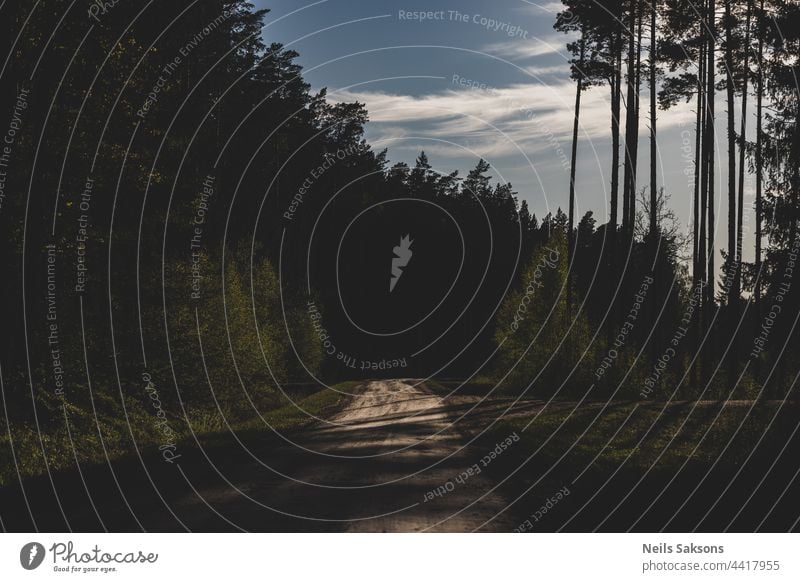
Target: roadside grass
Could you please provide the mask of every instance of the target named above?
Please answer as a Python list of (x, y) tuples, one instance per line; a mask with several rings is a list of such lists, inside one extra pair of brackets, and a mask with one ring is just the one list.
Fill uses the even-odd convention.
[(492, 438), (503, 438), (514, 431), (521, 436), (521, 446), (515, 448), (517, 455), (528, 457), (538, 450), (536, 457), (545, 464), (557, 462), (566, 454), (571, 467), (583, 468), (591, 465), (590, 471), (605, 473), (615, 470), (624, 462), (628, 469), (644, 470), (655, 464), (658, 469), (675, 470), (684, 463), (706, 465), (716, 462), (729, 466), (743, 463), (763, 434), (760, 448), (776, 451), (787, 442), (798, 421), (798, 404), (773, 401), (753, 403), (749, 401), (724, 402), (698, 402), (660, 403), (612, 402), (606, 407), (599, 403), (585, 403), (579, 408), (563, 403), (536, 413), (500, 421), (492, 431)]
[[(343, 382), (332, 387), (336, 390), (328, 389), (319, 390), (297, 401), (290, 402), (279, 408), (269, 412), (264, 415), (267, 422), (274, 428), (278, 430), (292, 430), (312, 424), (317, 421), (314, 417), (322, 417), (336, 409), (343, 399), (344, 395), (336, 391), (347, 392), (359, 384), (359, 382)], [(245, 429), (256, 421), (241, 424), (241, 428)], [(263, 424), (257, 424), (256, 428), (260, 428)]]
[[(132, 401), (127, 404), (127, 415), (104, 403), (96, 416), (92, 410), (66, 403), (66, 419), (58, 423), (60, 428), (45, 432), (37, 431), (36, 426), (31, 424), (4, 426), (0, 432), (0, 487), (31, 477), (74, 468), (79, 462), (82, 469), (131, 456), (136, 449), (147, 455), (161, 444), (164, 435), (154, 428), (156, 419), (150, 410), (140, 402)], [(177, 444), (187, 447), (195, 446), (192, 431), (203, 446), (221, 445), (232, 441), (231, 429), (245, 436), (252, 435), (272, 429), (282, 432), (294, 431), (317, 421), (314, 417), (322, 417), (334, 410), (343, 401), (343, 395), (331, 389), (315, 389), (310, 387), (279, 398), (279, 407), (262, 412), (263, 420), (251, 411), (246, 419), (241, 411), (221, 410), (206, 408), (188, 411), (187, 417), (169, 417), (168, 422), (175, 432)], [(346, 393), (359, 382), (345, 382), (332, 387)], [(54, 405), (50, 414), (59, 414), (58, 407)], [(52, 427), (57, 423), (45, 424)]]
[[(336, 410), (344, 398), (343, 392), (347, 392), (361, 383), (348, 381), (337, 384), (330, 389), (318, 390), (296, 400), (292, 397), (283, 399), (286, 403), (282, 406), (262, 414), (263, 418), (257, 417), (236, 424), (234, 428), (236, 432), (246, 436), (273, 430), (281, 432), (293, 431), (314, 424), (317, 420)], [(221, 430), (205, 433), (200, 441), (205, 445), (217, 440), (220, 444), (230, 441), (230, 432)]]
[[(769, 475), (774, 483), (789, 482), (796, 466), (797, 446), (784, 450), (800, 420), (798, 403), (773, 401), (704, 402), (644, 402), (584, 403), (577, 410), (574, 403), (558, 403), (538, 413), (528, 413), (500, 421), (478, 441), (476, 454), (484, 455), (514, 432), (521, 438), (486, 468), (498, 483), (500, 492), (512, 503), (509, 512), (518, 522), (518, 531), (594, 531), (625, 531), (632, 526), (647, 531), (664, 527), (673, 530), (698, 527), (697, 520), (702, 520), (704, 528), (714, 530), (730, 526), (730, 518), (745, 504), (755, 525), (770, 512), (779, 490), (748, 500), (749, 493), (758, 489), (761, 476)], [(710, 514), (708, 499), (720, 500), (715, 513)], [(569, 492), (556, 506), (553, 497), (561, 490)], [(735, 527), (746, 528), (756, 527), (746, 520)], [(738, 486), (730, 491), (726, 489), (735, 477)]]
[[(497, 383), (488, 377), (476, 377), (468, 381), (449, 379), (433, 379), (425, 381), (425, 385), (438, 395), (446, 395), (456, 389), (459, 395), (483, 396), (491, 392)], [(493, 395), (500, 396), (504, 396), (496, 389)]]
[[(576, 403), (557, 401), (536, 412), (515, 415), (497, 422), (481, 440), (483, 446), (502, 440), (515, 431), (522, 441), (514, 447), (516, 456), (527, 458), (536, 452), (537, 464), (549, 465), (558, 461), (581, 469), (590, 465), (589, 472), (607, 473), (616, 470), (623, 462), (626, 469), (638, 472), (649, 469), (672, 471), (684, 464), (700, 466), (716, 462), (722, 466), (734, 466), (744, 461), (760, 439), (764, 450), (779, 450), (787, 441), (800, 420), (800, 403), (793, 401), (683, 401), (667, 403), (658, 401), (636, 402), (632, 401), (586, 402), (576, 408)], [(477, 378), (460, 387), (457, 394), (484, 395), (494, 386), (490, 379)], [(436, 394), (445, 395), (461, 385), (461, 381), (448, 379), (428, 380), (424, 384)]]

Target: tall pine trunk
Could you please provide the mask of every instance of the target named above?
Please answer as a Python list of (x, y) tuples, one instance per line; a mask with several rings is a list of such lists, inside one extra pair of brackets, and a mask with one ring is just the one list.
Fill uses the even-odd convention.
[(705, 220), (705, 206), (702, 204), (702, 218), (700, 213), (701, 205), (701, 191), (705, 186), (701, 184), (704, 160), (702, 153), (705, 105), (704, 95), (705, 87), (705, 52), (701, 45), (699, 50), (698, 65), (696, 113), (694, 177), (693, 230), (693, 282), (695, 287), (702, 284), (704, 280), (702, 274), (705, 262), (700, 262), (704, 252), (704, 246), (701, 250), (700, 238), (701, 226)]
[(736, 295), (739, 298), (741, 291), (743, 236), (744, 188), (745, 176), (746, 129), (749, 73), (750, 37), (750, 31), (752, 8), (752, 0), (748, 0), (747, 5), (743, 62), (742, 100), (739, 145), (739, 179), (737, 209), (737, 224), (736, 259), (734, 287)]
[(724, 3), (725, 9), (725, 57), (727, 114), (728, 166), (728, 251), (725, 273), (725, 285), (729, 287), (727, 301), (729, 306), (736, 305), (739, 295), (733, 284), (736, 279), (734, 271), (736, 263), (736, 229), (737, 221), (736, 160), (736, 140), (735, 125), (733, 60), (732, 45), (733, 41), (732, 32), (732, 17), (729, 0)]
[[(716, 5), (715, 0), (709, 0), (708, 4), (707, 25), (708, 29), (707, 58), (706, 123), (704, 143), (706, 151), (707, 181), (707, 190), (706, 197), (708, 208), (707, 266), (708, 270), (707, 278), (708, 282), (706, 302), (710, 308), (714, 303), (715, 281), (715, 203), (714, 199), (715, 191), (715, 119), (715, 50), (716, 46), (715, 13)], [(713, 347), (713, 341), (709, 345)]]
[(636, 0), (630, 0), (630, 9), (628, 23), (628, 47), (626, 71), (627, 81), (625, 144), (622, 229), (626, 239), (632, 231), (633, 227), (630, 219), (635, 180), (634, 175), (634, 145), (636, 138), (634, 131), (636, 74), (635, 68), (636, 60), (636, 36), (637, 4)]
[(764, 0), (760, 0), (759, 23), (758, 57), (757, 61), (758, 67), (756, 95), (757, 101), (756, 110), (756, 140), (755, 151), (756, 179), (756, 204), (755, 266), (756, 276), (754, 292), (756, 304), (760, 306), (762, 274), (762, 192), (763, 166), (762, 145), (762, 112), (763, 90), (763, 36)]
[(567, 277), (567, 304), (569, 307), (572, 303), (572, 267), (574, 259), (575, 247), (574, 221), (575, 209), (575, 184), (577, 149), (579, 127), (581, 96), (583, 88), (583, 72), (585, 52), (585, 44), (582, 30), (582, 36), (580, 42), (580, 53), (576, 86), (576, 92), (572, 141), (569, 196), (568, 237), (568, 244), (569, 266)]
[[(617, 276), (618, 212), (619, 195), (620, 135), (620, 122), (622, 91), (622, 63), (623, 41), (621, 25), (617, 30), (613, 42), (612, 52), (614, 61), (614, 69), (611, 81), (612, 92), (611, 99), (612, 162), (611, 173), (611, 190), (608, 255), (609, 272), (608, 285), (608, 296), (609, 307), (613, 307)], [(613, 335), (613, 328), (609, 325), (609, 343)]]
[[(700, 229), (698, 247), (698, 266), (702, 281), (704, 286), (708, 284), (708, 264), (707, 241), (708, 209), (708, 183), (709, 179), (708, 150), (709, 135), (707, 130), (709, 113), (708, 98), (708, 72), (707, 67), (708, 43), (707, 38), (701, 53), (703, 58), (702, 73), (703, 90), (702, 95), (703, 110), (702, 115), (702, 126), (701, 149), (702, 147), (700, 198)], [(704, 288), (704, 299), (708, 293)]]
[(631, 159), (631, 196), (629, 208), (629, 223), (632, 236), (634, 228), (636, 215), (636, 200), (638, 161), (638, 142), (640, 111), (641, 66), (641, 49), (643, 18), (643, 4), (640, 3), (638, 7), (640, 11), (637, 28), (636, 53), (634, 104), (634, 110), (633, 121), (634, 125), (632, 134), (633, 138)]
[[(705, 232), (705, 203), (702, 195), (705, 190), (701, 183), (703, 172), (704, 159), (701, 153), (703, 141), (703, 132), (705, 120), (705, 101), (704, 97), (705, 85), (705, 52), (702, 44), (698, 50), (697, 104), (695, 138), (695, 161), (693, 215), (694, 213), (693, 232), (693, 293), (703, 289), (705, 266), (704, 258), (705, 248), (704, 242)], [(694, 354), (699, 352), (701, 320), (703, 316), (702, 309), (698, 309), (699, 313), (692, 328), (693, 332)], [(699, 357), (692, 369), (690, 380), (693, 390), (697, 387), (698, 372), (701, 361)]]
[(614, 41), (614, 70), (611, 82), (611, 123), (612, 145), (610, 220), (612, 234), (615, 233), (618, 222), (619, 169), (620, 128), (622, 64), (622, 34), (619, 30)]
[(657, 34), (656, 30), (657, 18), (657, 0), (651, 0), (651, 28), (650, 51), (650, 171), (650, 235), (653, 241), (654, 250), (657, 246), (657, 231), (658, 227), (657, 206), (657, 165), (656, 106), (656, 67), (657, 57), (656, 50)]

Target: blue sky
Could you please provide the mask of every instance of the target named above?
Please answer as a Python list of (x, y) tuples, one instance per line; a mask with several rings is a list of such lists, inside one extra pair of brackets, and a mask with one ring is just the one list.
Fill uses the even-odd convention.
[[(458, 168), (463, 176), (482, 157), (491, 163), (496, 178), (510, 182), (539, 217), (560, 206), (566, 210), (575, 85), (569, 78), (567, 37), (551, 28), (561, 4), (552, 1), (498, 0), (494, 3), (444, 0), (434, 3), (376, 0), (324, 0), (316, 3), (285, 0), (257, 0), (256, 6), (270, 8), (263, 37), (269, 42), (278, 41), (297, 51), (307, 80), (316, 89), (327, 87), (331, 99), (364, 102), (371, 113), (366, 135), (376, 149), (388, 148), (390, 161), (411, 163), (424, 148), (435, 170), (448, 173)], [(578, 215), (592, 209), (599, 223), (607, 220), (610, 179), (610, 97), (608, 88), (600, 86), (583, 93), (576, 188)], [(694, 140), (694, 114), (692, 105), (681, 105), (658, 116), (659, 185), (665, 187), (683, 229), (689, 228)], [(721, 221), (726, 216), (724, 102), (717, 107), (717, 215)], [(640, 186), (649, 180), (649, 123), (643, 118), (640, 124)], [(717, 248), (724, 246), (725, 223), (717, 223)], [(752, 189), (747, 189), (745, 226), (751, 213)], [(642, 86), (642, 114), (648, 111), (648, 88)], [(429, 12), (422, 21), (414, 12)]]

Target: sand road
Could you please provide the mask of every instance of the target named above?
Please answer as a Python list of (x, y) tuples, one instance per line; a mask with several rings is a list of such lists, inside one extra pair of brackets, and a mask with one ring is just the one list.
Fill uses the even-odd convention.
[[(232, 485), (205, 487), (178, 503), (174, 510), (191, 530), (228, 529), (232, 524), (250, 531), (380, 531), (393, 532), (430, 531), (510, 531), (516, 524), (512, 512), (502, 512), (508, 503), (495, 490), (486, 470), (469, 474), (459, 482), (455, 479), (477, 465), (485, 452), (465, 447), (471, 434), (463, 428), (482, 415), (496, 417), (508, 404), (485, 403), (457, 422), (475, 403), (441, 398), (411, 380), (370, 381), (356, 389), (341, 411), (304, 432), (294, 445), (287, 443), (278, 450), (252, 452), (261, 462), (253, 460), (247, 467), (238, 466), (230, 481)], [(431, 493), (444, 485), (447, 490)]]
[[(217, 435), (203, 440), (203, 448), (185, 442), (179, 446), (177, 462), (167, 464), (155, 450), (114, 462), (38, 477), (0, 490), (0, 514), (4, 527), (12, 531), (238, 531), (285, 532), (350, 531), (405, 532), (428, 531), (510, 531), (522, 520), (495, 489), (500, 465), (482, 466), (481, 461), (495, 446), (495, 435), (468, 444), (500, 415), (506, 416), (510, 400), (501, 398), (482, 401), (478, 396), (459, 395), (443, 398), (415, 380), (381, 380), (362, 383), (347, 394), (336, 411), (304, 428), (281, 435), (267, 428)], [(542, 405), (528, 400), (514, 406), (514, 412), (525, 414)]]

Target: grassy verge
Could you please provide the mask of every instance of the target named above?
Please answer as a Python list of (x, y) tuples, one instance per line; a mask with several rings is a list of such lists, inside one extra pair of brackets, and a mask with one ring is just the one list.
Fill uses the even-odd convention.
[[(546, 410), (501, 421), (476, 444), (483, 455), (515, 432), (520, 438), (486, 468), (499, 483), (505, 498), (515, 501), (513, 511), (518, 522), (527, 524), (525, 531), (551, 531), (565, 526), (570, 531), (624, 531), (633, 526), (649, 531), (664, 527), (676, 531), (696, 528), (702, 519), (702, 528), (714, 531), (727, 527), (739, 509), (746, 506), (749, 513), (736, 527), (753, 529), (765, 515), (781, 516), (772, 506), (797, 468), (797, 445), (791, 437), (800, 417), (798, 403), (762, 402), (742, 402), (643, 403), (585, 403), (576, 410), (573, 403), (560, 403)], [(769, 477), (764, 488), (759, 480)], [(750, 493), (760, 493), (750, 500)]]
[(612, 470), (624, 461), (631, 467), (644, 469), (655, 463), (662, 467), (676, 467), (684, 462), (707, 463), (716, 461), (735, 464), (744, 461), (763, 434), (762, 448), (773, 448), (786, 442), (797, 423), (799, 405), (775, 402), (749, 403), (688, 402), (665, 405), (657, 403), (612, 403), (607, 406), (591, 403), (574, 410), (572, 405), (562, 404), (539, 413), (500, 422), (492, 434), (498, 437), (517, 432), (526, 451), (531, 453), (541, 446), (538, 457), (555, 460), (566, 454), (578, 464), (591, 462), (596, 470)]
[[(317, 421), (312, 417), (323, 417), (337, 408), (345, 397), (336, 390), (346, 392), (356, 386), (358, 382), (344, 382), (334, 386), (335, 390), (325, 389), (319, 390), (295, 402), (289, 403), (264, 415), (267, 422), (274, 428), (278, 430), (291, 430), (304, 427)], [(240, 426), (245, 429), (252, 425), (259, 429), (264, 424), (259, 421), (251, 421)]]
[[(19, 476), (24, 479), (50, 472), (73, 469), (79, 462), (82, 468), (120, 459), (132, 455), (136, 449), (147, 452), (156, 448), (163, 437), (154, 427), (154, 416), (148, 408), (132, 402), (128, 405), (127, 415), (100, 412), (96, 414), (67, 403), (67, 420), (62, 420), (59, 426), (47, 432), (39, 431), (32, 425), (14, 425), (0, 432), (0, 487), (16, 482)], [(326, 389), (316, 390), (308, 388), (290, 398), (282, 397), (279, 406), (262, 412), (263, 419), (251, 414), (249, 418), (228, 414), (224, 416), (216, 409), (191, 410), (188, 418), (172, 417), (167, 420), (175, 432), (177, 443), (194, 447), (193, 432), (205, 447), (230, 441), (231, 437), (228, 425), (238, 433), (254, 434), (268, 429), (267, 425), (281, 432), (296, 430), (315, 422), (315, 417), (323, 417), (335, 410), (345, 397), (335, 390), (347, 391), (358, 383), (346, 382), (333, 387), (337, 390)], [(45, 424), (53, 428), (55, 423)]]
[(466, 382), (462, 380), (444, 379), (429, 380), (425, 382), (425, 386), (432, 390), (436, 395), (446, 395), (457, 389), (457, 394), (475, 396), (485, 396), (494, 389), (493, 396), (499, 397), (504, 395), (500, 391), (495, 389), (496, 382), (488, 378), (478, 377)]

